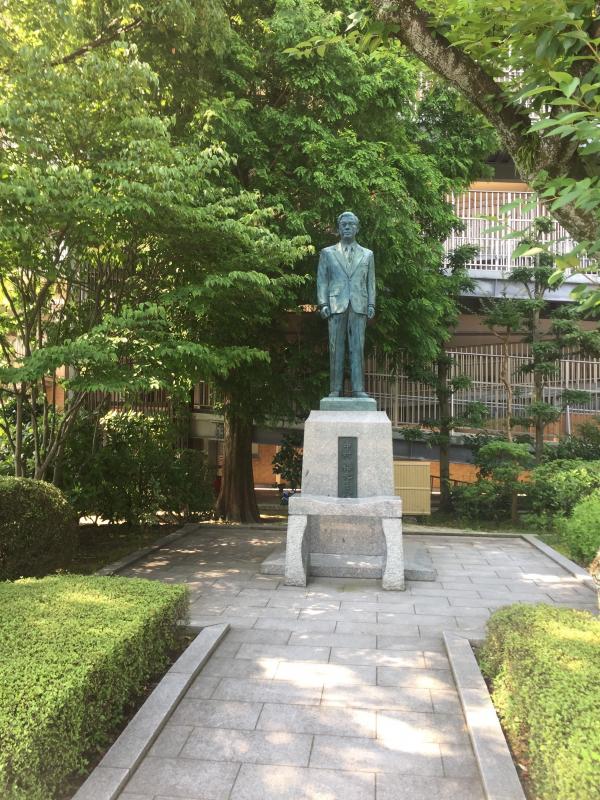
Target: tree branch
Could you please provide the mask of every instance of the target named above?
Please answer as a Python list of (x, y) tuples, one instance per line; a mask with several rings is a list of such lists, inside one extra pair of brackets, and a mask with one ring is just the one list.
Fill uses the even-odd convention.
[(51, 62), (51, 66), (57, 66), (66, 64), (75, 60), (85, 55), (93, 50), (104, 46), (119, 38), (123, 34), (134, 30), (140, 26), (143, 22), (142, 18), (136, 18), (131, 23), (125, 24), (121, 24), (119, 20), (113, 20), (108, 24), (107, 29), (100, 34), (95, 38), (63, 57), (55, 60)]
[[(400, 29), (393, 35), (435, 72), (460, 91), (496, 129), (505, 148), (512, 158), (521, 178), (536, 190), (540, 172), (545, 172), (551, 178), (568, 176), (578, 180), (588, 174), (585, 165), (578, 153), (576, 142), (555, 136), (545, 136), (530, 132), (531, 122), (527, 111), (514, 105), (499, 84), (467, 53), (457, 47), (433, 28), (431, 17), (419, 8), (414, 0), (370, 0), (379, 21), (396, 24)], [(574, 238), (580, 241), (596, 239), (599, 225), (594, 215), (568, 204), (552, 214)]]

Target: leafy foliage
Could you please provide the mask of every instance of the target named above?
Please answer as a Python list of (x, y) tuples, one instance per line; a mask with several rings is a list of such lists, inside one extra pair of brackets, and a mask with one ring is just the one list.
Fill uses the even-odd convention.
[(273, 458), (273, 472), (280, 475), (292, 490), (298, 489), (301, 483), (302, 471), (302, 449), (303, 437), (300, 432), (293, 432), (283, 437), (281, 446), (279, 450)]
[(81, 772), (107, 743), (107, 738), (122, 719), (128, 704), (165, 665), (175, 641), (177, 625), (185, 616), (187, 608), (187, 589), (181, 586), (117, 577), (52, 576), (42, 579), (0, 583), (0, 601), (4, 610), (0, 625), (5, 651), (0, 668), (0, 792), (5, 800), (47, 800), (58, 796), (66, 778), (74, 772)]
[(475, 462), (479, 468), (478, 480), (475, 484), (455, 487), (452, 494), (453, 505), (459, 515), (468, 519), (489, 519), (496, 520), (505, 518), (511, 513), (513, 523), (517, 523), (517, 493), (525, 488), (522, 478), (524, 471), (532, 465), (533, 459), (529, 447), (525, 444), (495, 439), (478, 447)]
[(560, 523), (559, 528), (562, 537), (567, 543), (575, 558), (587, 564), (593, 560), (600, 548), (600, 492), (596, 490), (593, 494), (580, 500), (574, 507), (571, 516)]
[[(79, 3), (64, 3), (61, 15), (48, 8), (48, 21), (40, 27), (35, 3), (17, 13), (12, 5), (4, 10), (10, 38), (3, 56), (12, 69), (2, 73), (3, 99), (0, 108), (3, 142), (0, 152), (0, 362), (1, 400), (13, 399), (18, 408), (14, 430), (5, 415), (1, 427), (12, 450), (15, 473), (44, 477), (58, 462), (87, 390), (134, 394), (164, 386), (175, 396), (186, 395), (194, 379), (222, 374), (268, 357), (259, 342), (246, 338), (224, 346), (200, 338), (196, 316), (176, 290), (193, 282), (199, 295), (210, 296), (215, 283), (241, 282), (248, 302), (282, 295), (278, 282), (282, 266), (291, 264), (302, 249), (297, 241), (280, 238), (271, 228), (273, 213), (255, 194), (231, 185), (232, 158), (209, 129), (200, 125), (180, 135), (173, 116), (165, 112), (158, 72), (140, 56), (140, 44), (161, 34), (206, 36), (208, 25), (218, 26), (217, 2), (204, 4), (175, 0), (148, 5), (88, 3), (89, 18)], [(23, 419), (32, 419), (33, 463), (31, 468), (23, 452)], [(50, 419), (64, 388), (67, 393), (62, 419)], [(41, 424), (32, 410), (43, 404)]]
[(84, 417), (78, 421), (66, 450), (63, 476), (65, 491), (80, 516), (94, 516), (110, 521), (126, 521), (131, 524), (142, 525), (155, 521), (158, 511), (184, 516), (211, 514), (213, 505), (212, 489), (202, 453), (177, 448), (177, 429), (165, 415), (151, 415), (130, 411), (108, 412), (99, 419), (92, 416)]
[(597, 712), (597, 689), (600, 682), (600, 623), (590, 613), (539, 605), (513, 605), (495, 612), (488, 622), (488, 635), (480, 654), (481, 669), (492, 685), (492, 697), (512, 749), (519, 761), (527, 764), (533, 793), (544, 800), (587, 800), (597, 792), (597, 777), (600, 766), (600, 722)]
[(544, 453), (545, 460), (564, 459), (570, 459), (596, 461), (600, 461), (600, 427), (596, 416), (593, 421), (586, 422), (578, 425), (576, 435), (562, 437), (556, 446), (546, 446)]
[(67, 566), (76, 549), (78, 541), (78, 520), (73, 508), (57, 488), (47, 483), (23, 478), (0, 477), (0, 580), (12, 580), (25, 576), (40, 576)]
[(577, 504), (581, 500), (594, 490), (600, 488), (600, 461), (583, 461), (559, 459), (536, 467), (531, 474), (527, 492), (531, 508), (534, 513), (541, 515), (569, 515)]

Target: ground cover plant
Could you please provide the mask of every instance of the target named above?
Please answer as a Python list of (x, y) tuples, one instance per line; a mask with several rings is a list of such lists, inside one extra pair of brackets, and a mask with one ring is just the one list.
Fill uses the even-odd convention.
[(598, 776), (600, 772), (600, 719), (597, 710), (600, 687), (600, 622), (588, 613), (542, 605), (531, 606), (518, 604), (499, 610), (488, 621), (488, 636), (480, 654), (480, 663), (484, 674), (491, 683), (493, 700), (512, 750), (519, 763), (527, 766), (532, 796), (540, 800), (588, 800), (598, 796)]
[(76, 514), (59, 489), (45, 482), (22, 478), (0, 477), (0, 579), (13, 579), (25, 576), (40, 576), (65, 566), (72, 559), (77, 548), (78, 535)]
[(0, 667), (0, 796), (5, 800), (52, 800), (69, 775), (83, 770), (93, 754), (106, 745), (108, 733), (119, 723), (132, 696), (142, 691), (147, 681), (163, 669), (176, 638), (177, 623), (186, 616), (187, 594), (186, 588), (133, 579), (72, 576), (63, 576), (0, 583), (0, 637), (5, 644)]

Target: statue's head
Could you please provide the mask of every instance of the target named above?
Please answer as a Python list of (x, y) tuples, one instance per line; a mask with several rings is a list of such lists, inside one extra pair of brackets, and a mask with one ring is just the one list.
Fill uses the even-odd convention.
[(354, 238), (359, 230), (359, 219), (353, 212), (345, 211), (338, 216), (337, 221), (338, 229), (339, 233), (342, 238)]

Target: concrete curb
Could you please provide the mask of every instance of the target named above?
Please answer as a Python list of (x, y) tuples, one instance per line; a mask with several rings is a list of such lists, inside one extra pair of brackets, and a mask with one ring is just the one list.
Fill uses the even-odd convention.
[(486, 800), (525, 800), (525, 795), (486, 685), (472, 650), (470, 639), (453, 632), (444, 632), (443, 638), (462, 706), (470, 738), (484, 788)]
[(572, 575), (579, 581), (595, 592), (596, 588), (593, 577), (584, 569), (545, 543), (540, 540), (533, 534), (522, 534), (520, 537), (538, 549)]
[(71, 800), (115, 800), (156, 738), (191, 683), (229, 629), (228, 623), (203, 628), (162, 679), (100, 762)]

